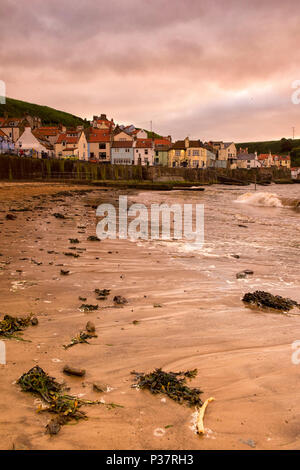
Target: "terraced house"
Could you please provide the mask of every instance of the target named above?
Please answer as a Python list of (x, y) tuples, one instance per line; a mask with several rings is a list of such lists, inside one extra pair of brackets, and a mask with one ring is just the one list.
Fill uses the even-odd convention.
[(88, 146), (85, 134), (83, 130), (73, 129), (75, 130), (68, 130), (64, 133), (60, 134), (55, 144), (54, 143), (55, 156), (58, 158), (73, 158), (81, 160), (88, 160)]
[(96, 128), (92, 127), (87, 132), (87, 139), (89, 160), (97, 162), (110, 162), (111, 144), (111, 135), (109, 130)]
[(200, 168), (207, 168), (207, 151), (200, 140), (190, 140), (188, 136), (184, 140), (180, 140), (171, 145), (169, 152), (169, 167), (175, 167), (179, 166), (183, 167)]

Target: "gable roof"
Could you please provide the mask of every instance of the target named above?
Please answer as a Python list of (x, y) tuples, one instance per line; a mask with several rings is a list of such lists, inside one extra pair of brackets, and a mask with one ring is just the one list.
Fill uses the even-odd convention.
[(111, 135), (109, 131), (107, 130), (102, 129), (92, 128), (88, 134), (87, 137), (87, 141), (90, 143), (106, 142), (110, 142), (111, 138)]
[(136, 148), (151, 148), (153, 147), (151, 139), (136, 139)]
[(112, 147), (115, 148), (132, 148), (133, 146), (133, 141), (115, 141), (112, 143)]
[(254, 160), (256, 159), (256, 155), (253, 153), (247, 154), (249, 153), (241, 153), (237, 155), (237, 159), (240, 160)]

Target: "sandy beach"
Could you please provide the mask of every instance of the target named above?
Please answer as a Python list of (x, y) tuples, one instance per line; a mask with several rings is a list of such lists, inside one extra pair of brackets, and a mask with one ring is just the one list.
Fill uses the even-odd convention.
[[(5, 340), (8, 362), (0, 367), (0, 449), (299, 449), (300, 443), (299, 366), (292, 363), (292, 343), (300, 338), (300, 315), (283, 314), (246, 308), (241, 299), (246, 292), (262, 290), (300, 301), (299, 244), (300, 214), (294, 210), (293, 203), (300, 195), (300, 185), (272, 185), (266, 188), (210, 186), (202, 194), (188, 191), (159, 192), (140, 192), (50, 183), (0, 183), (0, 279), (1, 315), (25, 316), (32, 312), (40, 323), (23, 331), (23, 338), (30, 341)], [(127, 194), (129, 202), (200, 202), (205, 206), (205, 245), (200, 251), (185, 241), (140, 241), (118, 240), (87, 241), (88, 236), (96, 234), (96, 206), (103, 202), (117, 202), (119, 194)], [(38, 404), (34, 396), (21, 391), (15, 381), (36, 364), (69, 386), (72, 394), (88, 399), (106, 401), (103, 405), (84, 407), (89, 419), (63, 427), (58, 435), (50, 436), (44, 432), (50, 414), (36, 413)], [(213, 395), (215, 401), (208, 406), (205, 416), (205, 434), (201, 437), (194, 432), (194, 409), (175, 403), (168, 398), (132, 388), (133, 378), (130, 371), (149, 372), (158, 367), (170, 372), (198, 368), (198, 375), (189, 385), (201, 388), (203, 400)], [(98, 337), (66, 350), (62, 347), (84, 328), (89, 319), (95, 324)], [(85, 378), (68, 377), (61, 371), (66, 364), (86, 369)], [(79, 297), (86, 298), (86, 303), (99, 305), (98, 311), (82, 312)], [(98, 288), (112, 290), (105, 301), (97, 301), (94, 291)], [(125, 296), (129, 303), (117, 308), (112, 300), (115, 295)], [(108, 391), (97, 394), (92, 387), (95, 382), (107, 383)], [(236, 273), (249, 268), (255, 273), (244, 279), (236, 279)], [(79, 257), (65, 256), (72, 245)], [(110, 409), (104, 405), (113, 402), (123, 407)], [(4, 219), (8, 211), (17, 217), (13, 220)], [(78, 238), (80, 244), (70, 245), (69, 238)], [(61, 276), (60, 269), (71, 271), (68, 276)], [(58, 212), (67, 218), (59, 219), (52, 215)]]

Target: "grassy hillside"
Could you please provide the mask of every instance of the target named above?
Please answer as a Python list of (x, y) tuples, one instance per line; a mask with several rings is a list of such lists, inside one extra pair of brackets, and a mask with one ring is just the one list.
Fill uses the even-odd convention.
[(71, 127), (78, 125), (88, 125), (87, 121), (81, 118), (65, 112), (57, 110), (53, 108), (47, 106), (43, 106), (23, 101), (10, 98), (6, 98), (6, 104), (0, 104), (0, 117), (4, 117), (6, 114), (10, 117), (23, 117), (25, 113), (27, 113), (33, 116), (36, 116), (41, 118), (44, 125), (58, 124), (62, 124)]
[(291, 155), (291, 162), (292, 166), (300, 166), (300, 139), (287, 139), (283, 138), (280, 140), (269, 141), (253, 142), (236, 143), (237, 151), (240, 147), (244, 148), (248, 148), (248, 153), (254, 153), (256, 150), (258, 154), (263, 153), (269, 153), (270, 150), (272, 154), (286, 155), (289, 154)]

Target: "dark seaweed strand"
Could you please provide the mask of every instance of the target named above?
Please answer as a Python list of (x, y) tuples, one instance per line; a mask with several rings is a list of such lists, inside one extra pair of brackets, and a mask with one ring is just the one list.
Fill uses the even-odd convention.
[(185, 403), (192, 407), (193, 406), (202, 406), (203, 403), (199, 395), (203, 392), (197, 388), (190, 388), (186, 383), (187, 378), (192, 379), (197, 375), (197, 369), (184, 372), (165, 372), (160, 368), (159, 368), (148, 374), (133, 372), (137, 383), (136, 385), (141, 389), (148, 389), (151, 393), (156, 394), (163, 393), (173, 400), (181, 404)]

